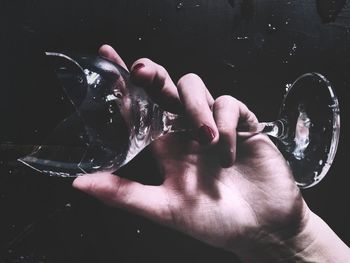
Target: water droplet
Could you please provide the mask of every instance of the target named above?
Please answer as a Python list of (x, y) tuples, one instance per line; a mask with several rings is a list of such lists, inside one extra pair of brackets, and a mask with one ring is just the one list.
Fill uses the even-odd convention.
[(323, 160), (319, 160), (319, 165), (322, 165), (323, 164)]
[(137, 229), (136, 232), (137, 234), (141, 234), (141, 230), (139, 229)]
[(237, 36), (233, 38), (236, 40), (247, 40), (250, 38), (247, 36)]
[(116, 108), (114, 104), (109, 104), (108, 108), (108, 112), (112, 114), (114, 114), (116, 112)]
[(141, 41), (142, 39), (142, 37), (138, 37), (138, 40)]
[(178, 10), (182, 9), (184, 6), (183, 1), (182, 3), (181, 1), (177, 3), (176, 8)]
[(290, 53), (289, 51), (289, 56), (290, 56), (294, 55), (297, 48), (296, 44), (294, 42), (293, 45), (291, 48)]
[(277, 32), (277, 28), (270, 23), (267, 25), (267, 31), (271, 33), (275, 32), (276, 30)]
[(231, 63), (227, 62), (229, 63), (226, 63), (226, 65), (232, 68), (235, 68), (235, 65)]

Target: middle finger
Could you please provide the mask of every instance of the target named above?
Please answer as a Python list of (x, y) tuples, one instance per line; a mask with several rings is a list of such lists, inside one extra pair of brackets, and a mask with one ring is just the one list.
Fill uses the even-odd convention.
[(208, 92), (206, 87), (201, 78), (194, 74), (190, 73), (182, 77), (178, 82), (177, 87), (181, 101), (184, 106), (186, 113), (191, 121), (192, 121), (196, 139), (203, 145), (215, 143), (218, 138), (218, 133), (211, 109), (212, 104), (210, 98), (208, 99)]

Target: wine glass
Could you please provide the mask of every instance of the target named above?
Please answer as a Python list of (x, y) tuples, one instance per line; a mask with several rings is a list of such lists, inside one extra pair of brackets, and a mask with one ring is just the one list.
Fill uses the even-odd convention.
[(330, 83), (324, 76), (319, 73), (313, 72), (301, 75), (292, 85), (288, 85), (287, 90), (284, 96), (278, 120), (271, 122), (263, 122), (255, 124), (245, 125), (238, 127), (240, 133), (250, 132), (251, 133), (264, 133), (276, 138), (276, 142), (279, 149), (289, 164), (296, 182), (300, 188), (308, 188), (313, 186), (320, 182), (327, 173), (334, 159), (336, 152), (340, 134), (340, 113), (338, 100)]
[[(46, 52), (48, 57), (67, 97), (75, 109), (74, 114), (66, 117), (46, 140), (29, 154), (18, 160), (24, 164), (43, 173), (53, 176), (74, 176), (101, 171), (114, 172), (127, 163), (154, 140), (166, 134), (174, 132), (185, 132), (190, 129), (186, 122), (186, 117), (165, 111), (150, 98), (143, 89), (136, 86), (131, 83), (128, 72), (120, 66), (104, 58), (97, 56), (76, 56), (62, 53)], [(249, 135), (256, 133), (264, 133), (276, 139), (276, 144), (288, 162), (290, 166), (298, 186), (302, 188), (310, 187), (318, 183), (326, 174), (334, 159), (339, 138), (340, 126), (339, 103), (329, 81), (319, 73), (308, 73), (299, 77), (288, 89), (284, 97), (278, 121), (238, 125), (238, 136)]]

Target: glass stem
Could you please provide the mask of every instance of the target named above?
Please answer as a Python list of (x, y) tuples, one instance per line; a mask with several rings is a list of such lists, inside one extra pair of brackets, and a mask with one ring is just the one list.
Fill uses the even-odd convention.
[[(287, 133), (287, 123), (285, 119), (281, 119), (276, 121), (270, 122), (250, 123), (246, 123), (238, 124), (237, 131), (239, 136), (251, 136), (254, 134), (262, 133), (277, 138), (281, 139), (285, 137)], [(164, 111), (162, 116), (163, 120), (162, 119), (163, 127), (163, 134), (171, 133), (176, 132), (181, 132), (192, 131), (188, 123), (189, 123), (187, 118), (181, 115), (174, 114), (166, 111)]]
[(237, 128), (238, 135), (241, 136), (252, 136), (250, 135), (261, 133), (266, 134), (275, 138), (281, 139), (285, 137), (287, 133), (287, 124), (286, 120), (282, 119), (279, 120), (270, 122), (249, 123), (239, 124)]

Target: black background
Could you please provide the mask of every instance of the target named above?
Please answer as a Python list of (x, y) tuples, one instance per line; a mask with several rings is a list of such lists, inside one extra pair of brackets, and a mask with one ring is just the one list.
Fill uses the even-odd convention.
[[(56, 85), (44, 58), (44, 51), (73, 51), (95, 53), (100, 45), (107, 43), (115, 47), (128, 65), (139, 57), (148, 57), (166, 67), (175, 81), (185, 73), (194, 72), (201, 76), (214, 96), (230, 94), (245, 102), (257, 115), (260, 120), (271, 120), (276, 118), (286, 86), (303, 73), (314, 71), (324, 74), (333, 84), (340, 101), (341, 111), (341, 137), (335, 161), (325, 179), (314, 188), (303, 190), (303, 195), (310, 208), (324, 219), (346, 243), (350, 245), (349, 184), (348, 160), (349, 152), (349, 129), (350, 41), (350, 1), (337, 1), (223, 0), (212, 1), (202, 0), (150, 0), (146, 1), (128, 0), (75, 0), (45, 0), (10, 1), (0, 0), (0, 85), (1, 133), (18, 140), (24, 138), (39, 138), (51, 123), (49, 114), (55, 114), (55, 93), (49, 88)], [(71, 188), (71, 179), (49, 178), (28, 169), (8, 167), (2, 162), (0, 168), (0, 262), (213, 262), (235, 262), (232, 254), (209, 246), (178, 233), (121, 210), (110, 208)], [(150, 184), (160, 183), (151, 156), (147, 149), (120, 171), (121, 175)]]

